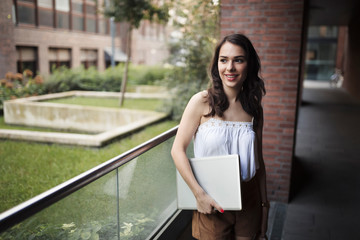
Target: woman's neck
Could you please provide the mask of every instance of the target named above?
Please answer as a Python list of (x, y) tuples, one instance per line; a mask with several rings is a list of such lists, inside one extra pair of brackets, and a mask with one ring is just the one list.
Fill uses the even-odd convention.
[(234, 103), (237, 101), (237, 98), (239, 91), (231, 88), (224, 88), (224, 92), (229, 102), (229, 104)]

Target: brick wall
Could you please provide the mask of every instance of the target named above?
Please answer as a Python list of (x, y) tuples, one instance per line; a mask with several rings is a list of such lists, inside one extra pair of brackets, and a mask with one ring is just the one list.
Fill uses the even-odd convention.
[(0, 17), (1, 15), (0, 22), (0, 79), (4, 78), (7, 71), (13, 72), (17, 71), (16, 70), (16, 52), (13, 35), (14, 29), (14, 25), (12, 21), (12, 1), (7, 1), (1, 1), (0, 8)]
[(339, 28), (336, 55), (336, 68), (338, 68), (342, 70), (343, 73), (345, 71), (345, 67), (344, 58), (345, 58), (344, 54), (346, 50), (346, 46), (348, 30), (347, 26), (339, 26)]
[(233, 33), (242, 33), (248, 36), (253, 43), (260, 57), (262, 65), (262, 75), (265, 81), (267, 93), (264, 99), (264, 106), (265, 120), (263, 138), (263, 150), (267, 173), (267, 182), (269, 199), (284, 202), (288, 202), (290, 184), (291, 168), (294, 147), (296, 108), (301, 48), (301, 39), (303, 20), (303, 16), (304, 0), (221, 0), (221, 35), (224, 36)]

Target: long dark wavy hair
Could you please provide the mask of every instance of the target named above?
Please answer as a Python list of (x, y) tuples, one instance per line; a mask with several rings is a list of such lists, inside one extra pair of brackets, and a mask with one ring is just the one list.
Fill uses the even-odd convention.
[(229, 42), (243, 48), (245, 52), (245, 56), (247, 63), (247, 71), (246, 78), (243, 83), (236, 100), (240, 101), (245, 112), (254, 117), (254, 128), (256, 129), (262, 113), (261, 99), (266, 92), (263, 79), (259, 76), (261, 68), (260, 60), (250, 40), (245, 35), (239, 34), (234, 34), (224, 37), (218, 44), (215, 49), (215, 51), (210, 68), (211, 85), (208, 91), (207, 99), (211, 109), (209, 113), (204, 116), (207, 117), (212, 117), (216, 115), (222, 117), (224, 112), (229, 107), (229, 103), (224, 91), (223, 85), (219, 73), (218, 66), (219, 52), (224, 43)]

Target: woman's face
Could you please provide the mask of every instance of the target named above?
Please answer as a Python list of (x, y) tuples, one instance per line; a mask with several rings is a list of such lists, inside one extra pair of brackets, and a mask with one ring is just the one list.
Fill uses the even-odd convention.
[(218, 66), (219, 74), (223, 84), (224, 88), (230, 88), (240, 90), (243, 82), (245, 80), (247, 73), (247, 64), (245, 52), (243, 48), (237, 45), (233, 44), (229, 42), (225, 42), (220, 49), (219, 54), (218, 62)]

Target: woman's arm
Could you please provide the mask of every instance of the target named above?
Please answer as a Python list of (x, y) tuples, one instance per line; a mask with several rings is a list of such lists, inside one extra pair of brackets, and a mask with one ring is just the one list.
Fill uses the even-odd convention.
[(196, 180), (192, 171), (188, 158), (186, 154), (186, 150), (200, 123), (205, 111), (208, 107), (204, 100), (204, 97), (202, 92), (194, 95), (190, 100), (184, 112), (172, 147), (171, 154), (177, 169), (193, 193), (197, 201), (197, 207), (199, 212), (203, 213), (208, 214), (212, 212), (214, 207), (221, 212), (223, 212), (222, 208), (203, 190)]
[(267, 196), (266, 177), (266, 171), (263, 157), (262, 144), (263, 122), (264, 122), (263, 115), (263, 111), (261, 107), (261, 112), (259, 121), (258, 126), (256, 131), (257, 147), (257, 154), (259, 163), (258, 178), (258, 183), (259, 185), (262, 204), (262, 215), (261, 230), (260, 234), (259, 239), (267, 239), (266, 235), (268, 220), (269, 204)]

